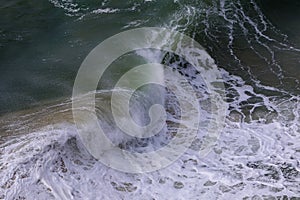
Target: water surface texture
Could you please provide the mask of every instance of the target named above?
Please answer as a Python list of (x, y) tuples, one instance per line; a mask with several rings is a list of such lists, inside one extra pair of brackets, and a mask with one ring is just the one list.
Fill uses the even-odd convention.
[[(10, 0), (0, 2), (0, 199), (192, 199), (241, 199), (245, 200), (256, 199), (272, 200), (283, 199), (300, 200), (300, 194), (300, 98), (300, 2), (296, 0), (152, 0), (85, 0)], [(226, 118), (224, 127), (218, 139), (207, 156), (201, 158), (198, 153), (203, 144), (203, 134), (206, 130), (199, 130), (198, 136), (186, 153), (170, 166), (158, 171), (142, 174), (123, 173), (105, 166), (90, 155), (78, 137), (72, 117), (72, 104), (71, 99), (73, 83), (80, 65), (91, 50), (106, 38), (123, 31), (139, 27), (163, 27), (184, 33), (199, 42), (214, 61), (224, 80), (225, 90)], [(106, 76), (111, 77), (111, 82), (99, 82), (104, 87), (96, 91), (96, 111), (99, 119), (104, 125), (111, 140), (121, 148), (133, 151), (150, 151), (169, 141), (173, 130), (177, 128), (175, 118), (179, 113), (172, 93), (166, 92), (165, 103), (170, 118), (167, 130), (160, 136), (148, 139), (131, 139), (120, 137), (111, 126), (107, 107), (112, 85), (121, 72), (128, 70), (125, 64), (139, 64), (159, 61), (170, 66), (184, 76), (194, 88), (203, 112), (204, 122), (210, 118), (207, 90), (199, 73), (183, 59), (161, 52), (138, 51), (123, 57), (116, 61)], [(147, 121), (147, 115), (140, 121)], [(180, 95), (186, 96), (183, 90)]]

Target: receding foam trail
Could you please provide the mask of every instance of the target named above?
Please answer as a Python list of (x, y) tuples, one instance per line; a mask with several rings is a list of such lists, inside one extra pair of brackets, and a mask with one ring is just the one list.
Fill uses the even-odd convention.
[[(72, 122), (71, 107), (71, 102), (67, 101), (32, 111), (1, 117), (0, 156), (0, 199), (107, 199), (169, 199), (173, 197), (181, 199), (299, 199), (300, 190), (299, 186), (300, 175), (299, 96), (290, 94), (278, 97), (278, 93), (282, 92), (278, 88), (267, 86), (257, 81), (260, 88), (264, 88), (272, 94), (259, 93), (242, 78), (223, 69), (221, 73), (225, 81), (227, 102), (228, 106), (226, 124), (211, 152), (204, 158), (200, 157), (198, 152), (203, 143), (201, 129), (198, 137), (184, 155), (169, 167), (155, 172), (143, 174), (132, 174), (122, 173), (107, 167), (96, 160), (87, 152), (77, 135), (75, 126)], [(224, 45), (237, 62), (243, 62), (243, 56), (231, 48), (235, 38), (234, 31), (234, 25), (239, 24), (242, 28), (248, 43), (251, 37), (246, 30), (255, 30), (254, 37), (259, 45), (267, 52), (262, 58), (268, 62), (274, 62), (272, 43), (277, 47), (289, 49), (289, 45), (281, 41), (282, 36), (279, 32), (275, 39), (266, 35), (265, 30), (277, 32), (269, 23), (258, 8), (255, 20), (248, 16), (240, 1), (220, 1), (221, 10), (212, 8), (208, 11), (198, 6), (183, 6), (182, 10), (171, 16), (169, 24), (179, 30), (192, 31), (188, 29), (190, 25), (198, 22), (193, 21), (198, 14), (206, 16), (200, 24), (205, 24), (203, 32), (217, 44), (220, 40), (209, 22), (213, 15), (221, 16), (228, 26), (226, 30), (228, 41)], [(195, 69), (189, 65), (185, 65), (183, 60), (169, 59), (170, 65), (188, 79), (195, 89), (204, 113), (204, 120), (210, 113), (207, 91), (205, 85)], [(170, 139), (166, 136), (148, 140), (131, 140), (127, 137), (122, 138), (120, 132), (107, 133), (114, 143), (125, 149), (138, 151), (153, 150), (150, 145), (157, 146), (162, 145)], [(105, 115), (108, 111), (106, 105), (110, 91), (97, 91), (97, 101), (99, 105), (96, 109), (100, 121), (109, 121)], [(175, 97), (167, 93), (166, 105), (170, 112), (168, 116), (171, 131), (176, 128), (176, 116), (179, 112), (174, 102), (169, 100)], [(145, 51), (138, 53), (151, 61), (161, 60), (160, 54), (152, 54)], [(280, 71), (281, 66), (275, 64), (272, 69)], [(255, 47), (251, 42), (252, 51), (257, 54)], [(247, 23), (251, 28), (244, 26), (243, 18)], [(184, 18), (185, 13), (191, 14)], [(176, 21), (174, 16), (180, 16)], [(269, 43), (262, 43), (265, 39)]]

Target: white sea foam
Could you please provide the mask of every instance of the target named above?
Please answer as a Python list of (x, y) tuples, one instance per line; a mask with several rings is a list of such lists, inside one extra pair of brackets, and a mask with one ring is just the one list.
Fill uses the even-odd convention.
[[(76, 129), (73, 124), (63, 123), (46, 126), (35, 132), (23, 135), (6, 137), (1, 145), (0, 168), (2, 176), (0, 180), (2, 199), (12, 199), (18, 197), (45, 199), (132, 199), (146, 198), (165, 199), (174, 195), (179, 199), (199, 199), (207, 198), (212, 199), (243, 198), (247, 196), (251, 197), (257, 195), (262, 197), (287, 195), (292, 197), (299, 195), (300, 167), (299, 159), (300, 153), (300, 137), (295, 132), (295, 126), (285, 126), (279, 121), (275, 120), (271, 123), (252, 122), (248, 123), (233, 122), (228, 119), (226, 125), (217, 143), (207, 157), (203, 158), (199, 157), (198, 151), (201, 144), (200, 140), (195, 141), (188, 152), (170, 166), (156, 172), (144, 174), (128, 174), (119, 172), (109, 168), (92, 158), (80, 141), (76, 133)], [(294, 101), (291, 106), (299, 103)]]
[(92, 13), (96, 14), (111, 13), (115, 13), (120, 11), (120, 9), (104, 8), (106, 9), (101, 9), (93, 10)]
[[(282, 198), (299, 199), (300, 190), (299, 186), (300, 178), (300, 151), (299, 118), (300, 110), (299, 106), (300, 96), (292, 95), (279, 98), (258, 93), (240, 77), (234, 76), (225, 70), (220, 70), (227, 85), (228, 115), (225, 126), (212, 150), (205, 158), (201, 158), (198, 153), (202, 143), (201, 139), (195, 140), (188, 152), (170, 166), (159, 171), (145, 174), (128, 174), (119, 172), (109, 168), (92, 158), (81, 143), (76, 133), (76, 129), (73, 123), (62, 123), (64, 117), (49, 122), (51, 125), (35, 127), (34, 131), (29, 130), (26, 126), (29, 122), (39, 124), (40, 119), (59, 111), (70, 112), (70, 102), (55, 106), (34, 114), (22, 115), (14, 124), (10, 121), (1, 126), (1, 132), (10, 136), (0, 136), (0, 174), (0, 199), (31, 198), (44, 199), (169, 199), (173, 197), (180, 199), (274, 199)], [(259, 40), (263, 38), (275, 42), (264, 33), (271, 26), (256, 6), (262, 26), (257, 26), (256, 22), (246, 16), (241, 9), (236, 9), (254, 28), (258, 43), (267, 50), (269, 57), (265, 57), (271, 62), (273, 61), (273, 49)], [(178, 20), (171, 21), (172, 26), (179, 30), (186, 30), (187, 26), (194, 23), (195, 14), (203, 11), (193, 7), (185, 7), (186, 12), (181, 12), (174, 14)], [(242, 23), (244, 19), (231, 20), (226, 16), (228, 1), (221, 1), (221, 10), (220, 14), (228, 23), (228, 47), (236, 60), (240, 61), (239, 56), (231, 48), (233, 37), (233, 23)], [(195, 70), (191, 68), (181, 70), (183, 74), (187, 74), (191, 83), (197, 87), (202, 105), (205, 105), (205, 89), (200, 78), (192, 79), (195, 74)], [(161, 60), (160, 54), (149, 51), (142, 51), (138, 53), (150, 60)], [(277, 88), (263, 85), (257, 81), (258, 86), (268, 91), (281, 91)], [(216, 39), (214, 35), (209, 31), (209, 23), (204, 18), (203, 22), (206, 26), (205, 31), (209, 37)], [(112, 137), (115, 143), (122, 143), (129, 138)], [(180, 19), (184, 18), (183, 14), (189, 13), (185, 25), (180, 24)], [(278, 41), (282, 48), (288, 48), (288, 44)], [(108, 13), (112, 11), (103, 9)], [(174, 68), (179, 68), (174, 64)], [(254, 96), (256, 100), (252, 101)]]

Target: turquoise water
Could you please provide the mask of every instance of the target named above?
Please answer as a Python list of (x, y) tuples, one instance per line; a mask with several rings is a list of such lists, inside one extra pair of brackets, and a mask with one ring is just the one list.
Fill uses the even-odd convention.
[[(0, 178), (0, 199), (171, 199), (226, 199), (300, 199), (300, 125), (299, 121), (300, 63), (300, 3), (296, 0), (233, 0), (190, 0), (166, 1), (150, 0), (123, 1), (117, 0), (12, 0), (0, 3)], [(206, 157), (199, 157), (198, 152), (202, 144), (203, 130), (198, 131), (199, 137), (185, 154), (169, 167), (152, 173), (144, 174), (130, 174), (122, 173), (107, 167), (96, 160), (88, 153), (78, 137), (71, 115), (71, 98), (74, 81), (80, 65), (91, 50), (105, 39), (122, 31), (144, 26), (149, 27), (164, 27), (185, 33), (199, 42), (214, 60), (223, 78), (226, 91), (226, 121), (219, 138)], [(202, 118), (210, 118), (206, 95), (207, 91), (199, 74), (184, 60), (172, 55), (170, 59), (162, 52), (132, 52), (118, 60), (107, 73), (108, 82), (100, 82), (103, 90), (96, 91), (98, 119), (106, 123), (109, 91), (122, 72), (126, 71), (127, 64), (143, 64), (145, 60), (153, 61), (161, 60), (184, 76), (194, 88), (204, 111), (209, 113)], [(108, 122), (107, 131), (113, 141), (124, 149), (143, 151), (155, 148), (169, 141), (168, 130), (166, 135), (148, 140), (134, 140), (122, 137), (114, 132)], [(167, 93), (166, 104), (169, 115), (179, 115), (172, 93)], [(169, 131), (178, 128), (173, 121), (169, 121)]]

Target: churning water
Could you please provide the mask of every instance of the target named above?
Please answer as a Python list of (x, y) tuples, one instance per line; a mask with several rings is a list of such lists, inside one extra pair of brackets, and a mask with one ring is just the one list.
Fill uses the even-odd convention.
[[(240, 0), (190, 0), (161, 1), (155, 0), (124, 1), (108, 0), (98, 1), (64, 0), (13, 0), (1, 3), (0, 56), (1, 60), (0, 69), (0, 114), (0, 199), (261, 199), (300, 199), (300, 108), (298, 103), (300, 99), (300, 36), (300, 6), (298, 1)], [(144, 26), (164, 27), (185, 33), (201, 44), (207, 50), (203, 55), (215, 61), (211, 68), (222, 75), (225, 87), (225, 97), (224, 101), (226, 112), (225, 124), (217, 140), (212, 144), (210, 152), (205, 157), (198, 155), (203, 145), (205, 128), (199, 130), (198, 136), (186, 153), (170, 166), (155, 172), (140, 174), (123, 173), (107, 167), (90, 155), (79, 139), (72, 117), (72, 103), (70, 99), (73, 83), (81, 62), (92, 49), (106, 38), (121, 31)], [(150, 151), (164, 145), (172, 138), (172, 132), (178, 128), (176, 118), (180, 115), (174, 95), (166, 90), (165, 102), (168, 118), (168, 125), (159, 136), (148, 139), (134, 139), (121, 136), (111, 125), (108, 106), (112, 83), (104, 82), (105, 87), (96, 91), (96, 110), (99, 121), (103, 123), (111, 140), (121, 148), (133, 151)], [(152, 62), (160, 61), (178, 71), (193, 87), (200, 103), (203, 123), (210, 118), (208, 91), (199, 72), (184, 60), (172, 55), (154, 51), (134, 51), (135, 59), (120, 58), (114, 65), (114, 71), (106, 76), (116, 77), (124, 70), (123, 63), (142, 63), (146, 60)], [(178, 86), (175, 79), (172, 86)], [(180, 95), (185, 96), (185, 91), (181, 91)]]

